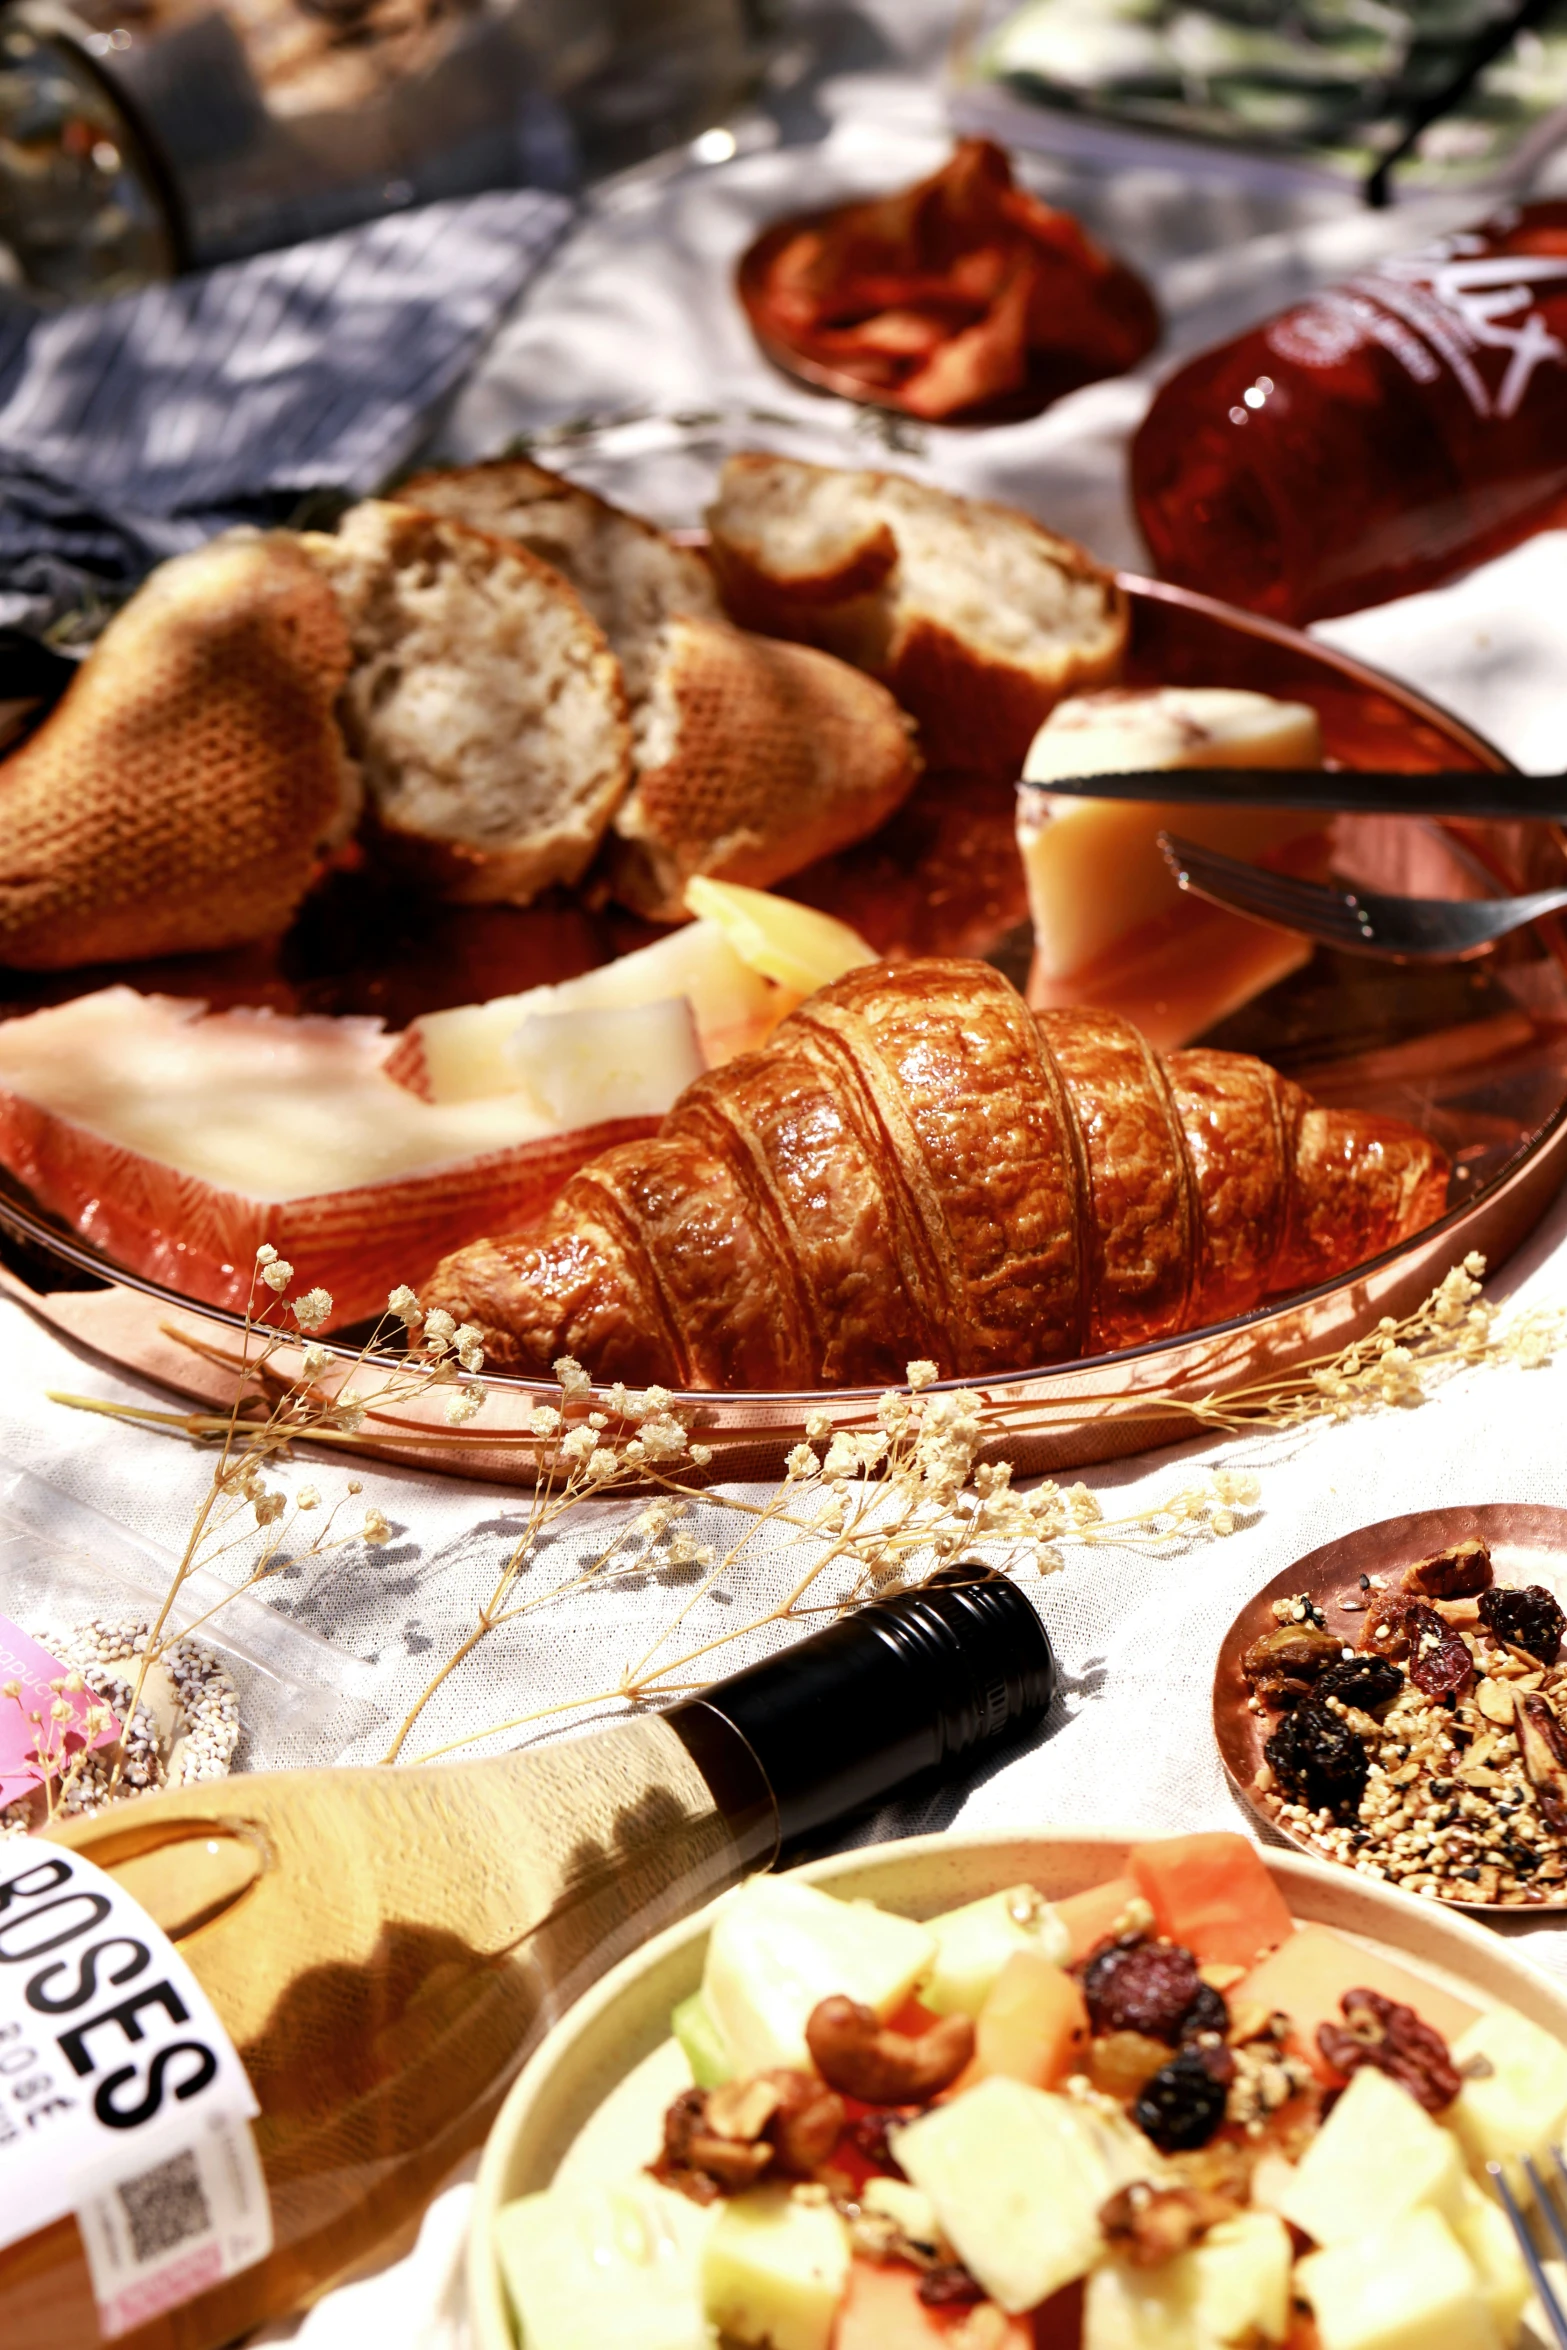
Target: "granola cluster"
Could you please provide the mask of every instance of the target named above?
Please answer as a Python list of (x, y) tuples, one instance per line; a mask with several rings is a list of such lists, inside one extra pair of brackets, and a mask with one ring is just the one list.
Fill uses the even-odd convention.
[(1567, 1899), (1567, 1664), (1560, 1660), (1564, 1617), (1550, 1592), (1497, 1586), (1484, 1545), (1471, 1541), (1411, 1565), (1396, 1578), (1371, 1574), (1337, 1611), (1360, 1624), (1354, 1647), (1331, 1635), (1321, 1610), (1303, 1597), (1277, 1603), (1278, 1631), (1255, 1644), (1244, 1661), (1256, 1713), (1277, 1716), (1254, 1785), (1275, 1819), (1325, 1856), (1410, 1892), (1452, 1902), (1527, 1907)]

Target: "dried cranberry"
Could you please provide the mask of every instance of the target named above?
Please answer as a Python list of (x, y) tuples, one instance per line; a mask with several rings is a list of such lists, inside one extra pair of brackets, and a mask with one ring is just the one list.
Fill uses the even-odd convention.
[(912, 2106), (901, 2108), (879, 2108), (863, 2113), (848, 2123), (845, 2134), (848, 2141), (873, 2171), (902, 2180), (906, 2175), (890, 2151), (889, 2132), (903, 2127), (919, 2117), (927, 2108)]
[(1317, 2035), (1319, 2051), (1334, 2070), (1347, 2075), (1370, 2065), (1400, 2082), (1428, 2113), (1439, 2113), (1449, 2106), (1462, 2088), (1462, 2078), (1452, 2063), (1446, 2040), (1412, 2009), (1368, 1988), (1346, 1990), (1339, 2001), (1346, 2024), (1321, 2023)]
[(1192, 2046), (1181, 2051), (1148, 2082), (1133, 2109), (1132, 2120), (1160, 2151), (1170, 2153), (1203, 2147), (1214, 2136), (1225, 2118), (1229, 2077), (1233, 2075), (1234, 2061), (1227, 2049), (1209, 2049)]
[(1264, 1745), (1264, 1755), (1285, 1792), (1316, 1810), (1327, 1810), (1342, 1818), (1355, 1816), (1367, 1784), (1369, 1761), (1363, 1740), (1316, 1698), (1304, 1700), (1283, 1717)]
[(1096, 1946), (1079, 1970), (1093, 2033), (1134, 2032), (1174, 2047), (1201, 2031), (1227, 2032), (1230, 2020), (1223, 1998), (1202, 1981), (1193, 1954), (1182, 1946), (1136, 1937), (1125, 1937)]
[(1320, 1677), (1314, 1694), (1325, 1701), (1329, 1696), (1372, 1715), (1389, 1703), (1404, 1688), (1404, 1677), (1396, 1665), (1382, 1657), (1361, 1655), (1350, 1659), (1342, 1659)]
[(1407, 1670), (1411, 1682), (1428, 1698), (1435, 1700), (1464, 1696), (1472, 1685), (1476, 1674), (1472, 1654), (1456, 1628), (1430, 1606), (1417, 1601), (1410, 1606), (1405, 1619), (1410, 1648)]
[(1479, 1617), (1497, 1641), (1519, 1648), (1548, 1665), (1558, 1661), (1567, 1617), (1552, 1594), (1544, 1587), (1534, 1585), (1518, 1588), (1494, 1587), (1481, 1595), (1478, 1604)]

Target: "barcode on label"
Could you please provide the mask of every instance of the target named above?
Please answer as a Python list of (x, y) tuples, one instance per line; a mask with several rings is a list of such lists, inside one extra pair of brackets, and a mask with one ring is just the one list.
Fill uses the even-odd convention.
[(201, 2295), (266, 2256), (273, 2243), (268, 2195), (248, 2124), (212, 2115), (187, 2145), (170, 2145), (166, 2135), (158, 2158), (144, 2161), (127, 2177), (104, 2174), (80, 2196), (75, 2213), (95, 2288), (101, 2336), (110, 2341)]
[(194, 2152), (186, 2149), (131, 2180), (118, 2183), (115, 2191), (126, 2215), (135, 2261), (141, 2266), (187, 2241), (212, 2231), (213, 2222)]

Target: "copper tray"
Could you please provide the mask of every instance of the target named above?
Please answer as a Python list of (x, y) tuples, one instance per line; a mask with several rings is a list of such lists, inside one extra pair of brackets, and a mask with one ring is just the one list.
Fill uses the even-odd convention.
[[(1021, 1471), (1052, 1471), (1141, 1450), (1192, 1431), (1169, 1397), (1217, 1395), (1343, 1346), (1386, 1314), (1410, 1312), (1458, 1258), (1478, 1249), (1496, 1266), (1525, 1237), (1567, 1175), (1567, 951), (1555, 926), (1545, 924), (1478, 963), (1419, 971), (1319, 955), (1216, 1032), (1213, 1040), (1259, 1052), (1307, 1080), (1320, 1099), (1400, 1110), (1436, 1132), (1455, 1160), (1454, 1205), (1439, 1223), (1337, 1282), (1180, 1339), (991, 1381), (985, 1390), (1002, 1449)], [(297, 1010), (380, 1013), (395, 1028), (420, 1011), (567, 976), (652, 935), (626, 915), (594, 915), (561, 893), (527, 908), (442, 908), (337, 874), (277, 945), (89, 973), (0, 976), (0, 1017), (123, 979), (143, 989)], [(1009, 786), (933, 776), (873, 839), (796, 877), (791, 893), (844, 914), (883, 951), (987, 956), (1022, 984), (1029, 943)], [(1237, 684), (1314, 702), (1330, 756), (1347, 766), (1504, 772), (1508, 763), (1484, 740), (1410, 690), (1279, 625), (1172, 586), (1127, 577), (1134, 618), (1128, 679)], [(208, 1404), (228, 1404), (240, 1332), (236, 1317), (116, 1268), (0, 1176), (0, 1284), (58, 1330), (123, 1369)], [(1537, 886), (1567, 877), (1559, 829), (1515, 822), (1438, 828), (1415, 818), (1340, 819), (1334, 860), (1366, 882), (1452, 894)], [(504, 1482), (527, 1481), (534, 1451), (520, 1424), (542, 1391), (537, 1382), (496, 1376), (483, 1418), (467, 1431), (447, 1430), (438, 1407), (366, 1425), (366, 1437), (385, 1456)], [(867, 1424), (875, 1403), (870, 1390), (700, 1394), (686, 1398), (714, 1457), (712, 1477), (772, 1476), (810, 1409), (846, 1426)]]
[[(1488, 1543), (1499, 1584), (1541, 1583), (1558, 1591), (1567, 1575), (1567, 1510), (1545, 1505), (1501, 1503), (1446, 1508), (1408, 1514), (1362, 1526), (1298, 1560), (1251, 1597), (1233, 1621), (1220, 1648), (1213, 1686), (1213, 1724), (1220, 1755), (1233, 1791), (1264, 1828), (1324, 1864), (1346, 1867), (1275, 1816), (1254, 1790), (1253, 1777), (1263, 1758), (1263, 1743), (1279, 1717), (1251, 1713), (1240, 1659), (1255, 1640), (1274, 1628), (1272, 1604), (1283, 1598), (1304, 1594), (1322, 1610), (1329, 1632), (1342, 1634), (1345, 1646), (1359, 1647), (1360, 1616), (1339, 1606), (1342, 1596), (1356, 1593), (1361, 1574), (1386, 1573), (1391, 1581), (1401, 1569), (1455, 1542), (1477, 1536)], [(1524, 1904), (1454, 1901), (1440, 1903), (1521, 1920), (1567, 1909), (1566, 1887), (1556, 1899)]]

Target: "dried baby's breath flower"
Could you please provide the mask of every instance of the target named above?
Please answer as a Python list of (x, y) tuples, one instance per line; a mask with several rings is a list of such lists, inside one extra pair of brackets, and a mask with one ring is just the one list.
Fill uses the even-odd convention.
[(471, 1373), (476, 1373), (483, 1369), (484, 1353), (481, 1343), (482, 1333), (478, 1326), (465, 1322), (455, 1330), (452, 1341), (453, 1348), (463, 1369)]
[(454, 1340), (457, 1325), (453, 1316), (444, 1309), (436, 1308), (424, 1317), (422, 1337), (424, 1346), (430, 1355), (438, 1358), (447, 1352)]
[(573, 1428), (562, 1438), (559, 1449), (561, 1459), (572, 1465), (580, 1464), (597, 1446), (599, 1441), (597, 1433), (590, 1426), (582, 1425)]
[(286, 1496), (280, 1491), (260, 1489), (255, 1492), (252, 1506), (258, 1526), (264, 1527), (277, 1521), (282, 1516), (286, 1506)]
[(694, 1467), (705, 1468), (710, 1464), (714, 1456), (713, 1448), (705, 1443), (693, 1441), (689, 1445), (689, 1457)]
[(365, 1544), (374, 1547), (385, 1545), (391, 1539), (392, 1531), (391, 1526), (379, 1508), (372, 1507), (366, 1511), (361, 1532), (361, 1538)]
[(413, 1289), (405, 1284), (400, 1284), (388, 1294), (387, 1310), (390, 1315), (402, 1321), (407, 1329), (411, 1330), (420, 1324), (423, 1318), (419, 1301)]
[(313, 1342), (304, 1349), (301, 1358), (301, 1378), (308, 1381), (316, 1379), (327, 1367), (331, 1359), (328, 1349)]
[(263, 1266), (261, 1276), (264, 1283), (276, 1293), (280, 1295), (287, 1289), (294, 1276), (294, 1267), (287, 1261), (274, 1253), (273, 1258)]
[(257, 1248), (255, 1261), (260, 1268), (270, 1266), (278, 1261), (278, 1252), (275, 1246), (264, 1241)]
[(300, 1488), (295, 1498), (296, 1509), (309, 1513), (321, 1505), (321, 1494), (316, 1486), (308, 1484)]
[(555, 1407), (547, 1405), (535, 1405), (529, 1412), (525, 1425), (531, 1436), (546, 1437), (555, 1434), (561, 1426), (561, 1414)]
[(300, 1328), (306, 1331), (313, 1331), (323, 1327), (330, 1320), (333, 1309), (333, 1296), (323, 1287), (315, 1286), (293, 1302), (292, 1310)]
[(824, 1440), (832, 1434), (832, 1421), (830, 1415), (824, 1411), (818, 1410), (807, 1414), (803, 1422), (805, 1437), (814, 1442)]
[(564, 1395), (568, 1400), (580, 1398), (592, 1392), (592, 1379), (576, 1359), (570, 1356), (561, 1356), (552, 1365), (554, 1376)]
[(471, 1380), (453, 1391), (446, 1399), (445, 1418), (449, 1426), (462, 1426), (474, 1419), (485, 1403), (487, 1392), (481, 1381)]
[(935, 1383), (939, 1377), (938, 1365), (927, 1359), (919, 1359), (906, 1364), (906, 1383), (916, 1394)]
[(796, 1481), (814, 1476), (819, 1468), (818, 1456), (809, 1444), (799, 1443), (792, 1448), (786, 1457), (785, 1470), (787, 1480)]

